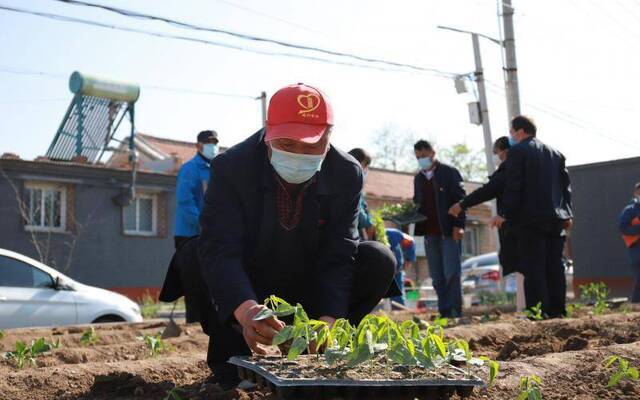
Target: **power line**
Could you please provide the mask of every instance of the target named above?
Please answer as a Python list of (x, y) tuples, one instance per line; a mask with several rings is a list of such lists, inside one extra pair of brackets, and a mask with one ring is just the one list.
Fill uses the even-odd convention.
[[(146, 84), (142, 83), (139, 85), (146, 89), (182, 93), (198, 95), (207, 95), (231, 98), (249, 99), (254, 100), (256, 96), (226, 93), (211, 91), (183, 88)], [(0, 66), (0, 72), (10, 73), (14, 74), (36, 76), (40, 76), (57, 79), (68, 79), (67, 75), (51, 73), (48, 72), (10, 68), (11, 67)]]
[[(358, 64), (344, 61), (327, 59), (314, 56), (254, 49), (232, 44), (191, 37), (151, 31), (104, 23), (73, 17), (56, 14), (23, 9), (5, 6), (0, 6), (0, 10), (4, 10), (8, 11), (36, 16), (60, 21), (76, 23), (92, 26), (122, 31), (156, 37), (186, 41), (236, 50), (271, 56), (278, 56), (312, 61), (335, 65), (339, 65), (383, 71), (388, 72), (410, 72), (405, 69), (384, 67), (379, 65), (365, 64)], [(450, 79), (458, 74), (450, 72), (433, 72), (436, 70), (414, 66), (407, 66), (406, 68), (421, 72), (430, 74), (442, 78)]]
[(231, 7), (232, 7), (246, 11), (246, 12), (261, 16), (265, 18), (280, 22), (294, 27), (298, 29), (317, 34), (324, 36), (328, 36), (325, 33), (321, 32), (279, 17), (259, 11), (249, 7), (231, 2), (226, 0), (216, 0)]
[[(640, 149), (640, 147), (634, 144), (612, 137), (601, 132), (597, 129), (593, 127), (587, 122), (560, 110), (547, 106), (536, 105), (529, 102), (522, 102), (527, 106), (550, 116), (556, 119), (577, 127), (582, 129), (586, 132), (617, 143), (634, 148)], [(485, 82), (489, 83), (488, 88), (492, 93), (504, 96), (504, 92), (497, 90), (501, 87), (493, 83), (487, 81)]]
[(202, 26), (172, 19), (104, 5), (89, 3), (77, 0), (53, 0), (60, 2), (80, 6), (98, 8), (125, 16), (140, 19), (158, 21), (189, 30), (202, 31), (227, 35), (235, 38), (278, 45), (284, 47), (320, 53), (333, 56), (349, 58), (360, 62), (381, 64), (399, 68), (406, 68), (424, 72), (428, 72), (449, 77), (457, 75), (454, 73), (433, 68), (376, 58), (362, 56), (355, 54), (294, 43), (231, 31), (218, 28)]

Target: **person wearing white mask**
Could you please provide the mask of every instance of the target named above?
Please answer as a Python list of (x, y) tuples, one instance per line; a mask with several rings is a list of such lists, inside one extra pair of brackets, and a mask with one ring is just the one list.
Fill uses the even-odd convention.
[(346, 318), (356, 324), (377, 305), (384, 295), (392, 296), (400, 293), (392, 282), (396, 261), (391, 250), (376, 242), (359, 242), (357, 226), (360, 199), (363, 186), (363, 170), (352, 157), (331, 145), (333, 113), (325, 95), (316, 88), (301, 83), (288, 86), (275, 93), (270, 100), (266, 127), (218, 156), (212, 162), (211, 177), (200, 222), (201, 232), (198, 241), (198, 258), (203, 279), (213, 304), (206, 334), (210, 335), (207, 363), (213, 372), (213, 380), (225, 387), (231, 387), (238, 382), (237, 370), (226, 361), (233, 355), (265, 354), (265, 348), (284, 324), (276, 318), (254, 321), (253, 317), (264, 308), (261, 301), (272, 294), (303, 305), (311, 317), (331, 323), (338, 318)]
[(199, 235), (199, 219), (204, 203), (204, 195), (209, 181), (211, 160), (218, 154), (218, 133), (210, 129), (198, 133), (196, 146), (197, 154), (190, 160), (182, 165), (177, 176), (176, 195), (176, 209), (174, 242), (176, 250), (190, 238)]
[(464, 211), (455, 217), (449, 215), (448, 211), (450, 207), (461, 200), (465, 195), (463, 180), (459, 172), (455, 167), (439, 162), (436, 157), (436, 153), (431, 144), (425, 140), (420, 140), (414, 144), (414, 151), (419, 167), (419, 171), (414, 178), (414, 202), (419, 208), (420, 213), (427, 217), (426, 221), (415, 224), (414, 236), (425, 236), (425, 249), (430, 274), (438, 299), (438, 307), (440, 314), (444, 317), (460, 317), (462, 313), (461, 260), (461, 242), (463, 238), (466, 218)]

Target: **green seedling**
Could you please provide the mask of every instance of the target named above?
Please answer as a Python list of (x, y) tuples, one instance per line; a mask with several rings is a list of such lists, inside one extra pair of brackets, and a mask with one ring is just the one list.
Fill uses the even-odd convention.
[(161, 337), (161, 333), (156, 334), (155, 336), (146, 334), (142, 337), (139, 337), (139, 339), (144, 341), (148, 348), (151, 356), (156, 356), (165, 351), (170, 349), (169, 345), (165, 343)]
[(524, 313), (527, 318), (538, 321), (543, 319), (542, 309), (541, 305), (541, 301), (536, 304), (537, 305), (525, 310)]
[(614, 355), (605, 360), (605, 367), (609, 368), (613, 366), (613, 364), (617, 362), (617, 370), (613, 372), (609, 379), (606, 387), (610, 388), (619, 384), (622, 380), (626, 379), (631, 380), (639, 380), (639, 373), (636, 367), (629, 367), (629, 362), (621, 356)]
[(185, 398), (181, 395), (185, 394), (183, 390), (176, 386), (176, 387), (172, 388), (171, 390), (167, 391), (167, 395), (162, 399), (164, 400), (185, 400)]
[(580, 285), (581, 299), (594, 304), (594, 315), (601, 315), (605, 313), (609, 307), (607, 300), (610, 291), (606, 285), (602, 282), (597, 283), (593, 282), (586, 285)]
[(0, 330), (0, 340), (4, 339), (5, 335), (5, 332), (2, 330)]
[(466, 341), (456, 340), (449, 342), (445, 341), (443, 325), (447, 322), (441, 318), (437, 324), (430, 325), (424, 321), (409, 320), (397, 323), (386, 316), (366, 315), (355, 328), (346, 319), (337, 319), (330, 329), (326, 322), (309, 319), (300, 303), (293, 306), (279, 298), (272, 296), (265, 301), (266, 308), (256, 317), (265, 318), (282, 314), (294, 315), (293, 324), (285, 326), (274, 338), (272, 344), (276, 346), (291, 340), (291, 346), (287, 355), (288, 360), (294, 360), (313, 344), (318, 348), (325, 346), (324, 358), (327, 363), (342, 368), (350, 368), (369, 362), (380, 355), (384, 355), (389, 369), (393, 366), (418, 366), (424, 368), (436, 368), (449, 364), (455, 365), (480, 366), (487, 365), (489, 369), (489, 383), (493, 383), (499, 368), (497, 363), (486, 358), (474, 358)]
[(85, 346), (94, 345), (99, 341), (99, 338), (93, 326), (90, 326), (90, 328), (84, 331), (82, 335), (80, 340), (81, 344)]
[(409, 201), (408, 202), (402, 203), (385, 204), (379, 211), (381, 217), (385, 219), (389, 219), (397, 216), (407, 214), (414, 211), (416, 209), (416, 205), (413, 202)]
[(528, 377), (521, 377), (519, 386), (520, 392), (517, 399), (520, 400), (541, 400), (542, 398), (541, 385), (542, 387), (542, 381), (539, 377), (534, 374)]
[(583, 305), (579, 303), (571, 303), (566, 306), (566, 317), (571, 318), (575, 315), (577, 311), (581, 310)]
[(35, 367), (36, 363), (36, 358), (42, 354), (48, 352), (53, 349), (60, 347), (59, 339), (54, 343), (46, 343), (45, 338), (40, 338), (32, 341), (29, 347), (22, 341), (16, 341), (14, 351), (8, 352), (5, 355), (6, 358), (15, 360), (16, 365), (19, 369), (23, 368), (26, 362), (28, 362)]
[(433, 325), (442, 327), (443, 328), (448, 326), (448, 318), (437, 315), (433, 322)]

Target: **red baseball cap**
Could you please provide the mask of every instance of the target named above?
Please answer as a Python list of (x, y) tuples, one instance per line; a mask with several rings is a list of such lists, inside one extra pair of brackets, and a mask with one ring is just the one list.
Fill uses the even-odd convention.
[(304, 84), (300, 83), (282, 88), (271, 97), (268, 110), (267, 123), (265, 141), (269, 141), (275, 139), (286, 138), (309, 143), (317, 143), (321, 138), (329, 125), (333, 125), (333, 113), (332, 108), (325, 96), (320, 90)]

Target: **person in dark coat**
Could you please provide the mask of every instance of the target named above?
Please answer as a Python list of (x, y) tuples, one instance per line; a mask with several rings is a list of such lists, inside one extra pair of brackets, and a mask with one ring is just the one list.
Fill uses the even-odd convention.
[(619, 228), (623, 238), (625, 245), (628, 249), (629, 258), (633, 272), (635, 276), (635, 282), (631, 297), (631, 302), (636, 303), (640, 303), (640, 183), (636, 183), (631, 201), (622, 212), (619, 219)]
[[(304, 306), (310, 317), (332, 323), (338, 318), (346, 318), (356, 324), (377, 305), (382, 297), (396, 295), (398, 291), (389, 293), (395, 269), (395, 259), (391, 250), (378, 242), (358, 242), (357, 222), (363, 181), (362, 169), (355, 159), (330, 144), (333, 117), (331, 108), (323, 93), (311, 86), (297, 84), (280, 89), (270, 100), (266, 127), (212, 160), (210, 181), (200, 222), (201, 232), (197, 244), (198, 261), (202, 279), (208, 291), (207, 333), (210, 337), (207, 362), (214, 374), (214, 379), (227, 388), (238, 382), (237, 370), (226, 361), (233, 356), (265, 353), (264, 348), (284, 325), (276, 317), (254, 322), (253, 317), (265, 307), (260, 303), (271, 293)], [(171, 283), (165, 282), (167, 291), (171, 293)]]
[(430, 274), (438, 299), (438, 308), (441, 315), (445, 317), (460, 317), (462, 312), (461, 259), (461, 243), (464, 233), (466, 217), (463, 211), (456, 218), (448, 214), (449, 208), (463, 198), (465, 194), (462, 177), (455, 167), (439, 162), (436, 158), (436, 152), (428, 141), (420, 140), (413, 146), (420, 170), (414, 178), (414, 202), (419, 208), (419, 212), (427, 217), (426, 221), (417, 223), (415, 227), (414, 236), (425, 236), (425, 248)]
[[(502, 198), (506, 182), (506, 161), (510, 147), (509, 138), (505, 136), (499, 138), (494, 142), (493, 153), (498, 162), (498, 167), (494, 173), (489, 177), (489, 181), (471, 193), (466, 196), (459, 202), (453, 205), (449, 210), (450, 215), (457, 217), (462, 211), (491, 200), (496, 199), (497, 214), (501, 215), (504, 211), (504, 207)], [(513, 232), (508, 223), (504, 223), (498, 231), (500, 245), (499, 256), (503, 277), (517, 270), (517, 243)]]
[(524, 276), (526, 307), (531, 308), (541, 303), (543, 314), (550, 318), (560, 317), (566, 315), (566, 280), (563, 259), (563, 252), (567, 232), (571, 228), (573, 215), (570, 180), (564, 157), (560, 152), (543, 143), (536, 137), (537, 129), (532, 119), (524, 116), (517, 116), (511, 120), (510, 138), (512, 145), (506, 163), (506, 180), (504, 193), (502, 197), (503, 209), (501, 215), (495, 217), (494, 225), (502, 227), (506, 220), (515, 229), (517, 240), (518, 264)]

